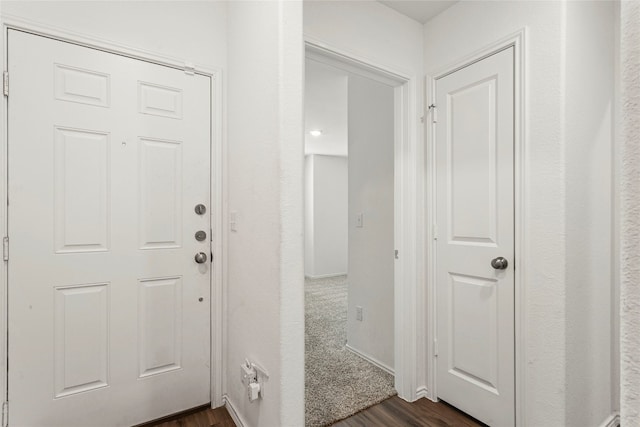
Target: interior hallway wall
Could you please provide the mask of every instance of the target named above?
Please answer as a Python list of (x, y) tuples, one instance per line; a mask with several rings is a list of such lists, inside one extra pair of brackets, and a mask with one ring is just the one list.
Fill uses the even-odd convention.
[(566, 102), (565, 106), (566, 128), (565, 138), (566, 182), (566, 313), (567, 317), (566, 352), (567, 361), (566, 382), (566, 426), (602, 425), (614, 410), (611, 396), (616, 393), (617, 383), (613, 377), (614, 367), (611, 348), (617, 344), (612, 334), (613, 289), (614, 285), (613, 264), (613, 163), (614, 119), (615, 1), (572, 2), (568, 1), (566, 16)]
[(227, 43), (226, 34), (226, 2), (174, 1), (44, 1), (11, 1), (1, 0), (0, 5), (1, 13), (26, 19), (80, 34), (110, 41), (128, 46), (187, 60), (197, 65), (224, 69), (226, 64)]
[(620, 49), (621, 129), (621, 192), (620, 196), (621, 274), (620, 305), (620, 363), (621, 385), (620, 407), (621, 413), (621, 426), (636, 425), (640, 417), (640, 334), (640, 252), (640, 161), (640, 74), (640, 2), (622, 1), (620, 17), (621, 43)]
[[(236, 231), (228, 232), (227, 291), (226, 387), (229, 400), (246, 427), (299, 427), (304, 425), (304, 292), (303, 179), (303, 89), (304, 47), (302, 37), (302, 2), (279, 0), (228, 2), (228, 121), (228, 211), (236, 213)], [(238, 368), (246, 358), (264, 367), (269, 374), (263, 399), (252, 403), (248, 400), (246, 388), (242, 385)]]
[[(348, 84), (349, 160), (349, 225), (348, 229), (349, 243), (347, 339), (348, 346), (392, 371), (394, 370), (394, 166), (394, 91), (392, 87), (363, 77), (350, 75)], [(363, 320), (356, 319), (356, 306), (363, 309)], [(358, 224), (357, 217), (362, 215), (362, 225)]]
[(564, 110), (563, 66), (564, 46), (560, 42), (564, 37), (565, 4), (561, 2), (459, 2), (424, 25), (425, 69), (431, 73), (507, 36), (527, 27), (528, 46), (527, 59), (528, 86), (526, 112), (528, 118), (527, 179), (530, 183), (527, 189), (525, 204), (527, 223), (523, 224), (529, 240), (526, 247), (527, 253), (521, 254), (519, 265), (526, 266), (525, 332), (527, 338), (526, 347), (522, 349), (526, 367), (525, 376), (520, 380), (527, 399), (523, 407), (526, 426), (565, 425), (566, 372), (565, 255), (565, 219)]
[(305, 225), (307, 232), (305, 236), (305, 276), (312, 278), (326, 277), (347, 274), (348, 256), (347, 252), (348, 244), (348, 231), (347, 227), (348, 215), (348, 157), (319, 155), (307, 155), (305, 159), (306, 188)]
[(518, 262), (524, 270), (522, 321), (526, 338), (522, 348), (524, 370), (517, 393), (525, 396), (520, 412), (526, 425), (600, 425), (611, 417), (612, 370), (611, 356), (612, 264), (612, 200), (613, 70), (614, 53), (612, 2), (459, 2), (424, 25), (425, 67), (428, 73), (459, 60), (526, 27), (526, 139), (524, 173), (527, 184), (524, 195), (525, 220), (522, 226), (527, 238)]

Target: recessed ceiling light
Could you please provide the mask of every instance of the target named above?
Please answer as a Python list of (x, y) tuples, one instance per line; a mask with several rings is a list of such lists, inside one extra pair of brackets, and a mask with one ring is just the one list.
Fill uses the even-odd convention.
[(312, 130), (309, 132), (311, 136), (318, 137), (322, 135), (322, 130)]

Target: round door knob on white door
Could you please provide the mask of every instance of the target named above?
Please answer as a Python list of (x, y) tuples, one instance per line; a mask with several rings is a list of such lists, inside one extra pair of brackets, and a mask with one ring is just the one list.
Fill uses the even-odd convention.
[(200, 252), (196, 254), (194, 258), (196, 263), (201, 264), (205, 263), (207, 260), (207, 256), (205, 253), (201, 252)]
[(508, 261), (503, 257), (497, 257), (491, 261), (491, 266), (495, 269), (499, 270), (503, 270), (506, 269), (508, 265)]

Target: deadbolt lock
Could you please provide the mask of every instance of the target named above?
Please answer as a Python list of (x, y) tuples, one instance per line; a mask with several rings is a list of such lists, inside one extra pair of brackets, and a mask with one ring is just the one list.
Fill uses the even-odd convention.
[(204, 215), (206, 212), (206, 206), (202, 204), (197, 204), (195, 207), (195, 213), (199, 215)]
[(195, 239), (200, 242), (205, 240), (207, 236), (205, 231), (201, 230), (200, 230), (195, 233)]

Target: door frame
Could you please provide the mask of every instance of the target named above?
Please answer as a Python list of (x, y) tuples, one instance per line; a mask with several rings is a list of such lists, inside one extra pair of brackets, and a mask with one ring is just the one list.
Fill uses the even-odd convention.
[(403, 71), (395, 69), (371, 59), (362, 57), (334, 46), (325, 41), (305, 35), (305, 59), (309, 59), (339, 68), (347, 72), (369, 78), (393, 87), (394, 92), (394, 248), (399, 251), (394, 267), (394, 367), (395, 387), (399, 397), (412, 402), (420, 396), (420, 392), (417, 388), (418, 376), (418, 337), (422, 329), (418, 320), (422, 308), (418, 296), (420, 289), (418, 285), (424, 261), (423, 257), (419, 255), (422, 249), (420, 211), (422, 205), (420, 184), (422, 180), (419, 157), (422, 137), (419, 131), (417, 122), (420, 111), (414, 111), (413, 103), (415, 99), (417, 77)]
[[(2, 14), (0, 18), (0, 46), (4, 70), (8, 70), (8, 30), (16, 30), (101, 51), (180, 70), (190, 75), (197, 74), (207, 77), (211, 80), (210, 89), (211, 114), (210, 121), (211, 182), (210, 186), (212, 242), (211, 249), (213, 254), (210, 289), (211, 300), (210, 309), (210, 326), (211, 340), (210, 363), (211, 407), (218, 407), (223, 405), (224, 378), (223, 374), (224, 362), (223, 358), (225, 305), (224, 301), (225, 289), (226, 230), (223, 226), (224, 204), (226, 197), (226, 150), (222, 127), (223, 119), (223, 78), (221, 69), (204, 67), (187, 61), (82, 34), (72, 32), (10, 15)], [(8, 394), (8, 298), (8, 278), (7, 261), (0, 262), (0, 354), (0, 403), (7, 402)], [(7, 200), (8, 170), (7, 160), (8, 140), (8, 97), (3, 96), (0, 105), (2, 128), (0, 132), (0, 201)], [(0, 238), (8, 235), (7, 203), (0, 203)], [(6, 410), (3, 405), (2, 418), (6, 419)]]
[[(426, 75), (426, 105), (435, 104), (435, 90), (437, 80), (510, 47), (514, 47), (514, 216), (515, 222), (514, 233), (515, 265), (514, 278), (515, 366), (515, 420), (517, 426), (524, 426), (526, 405), (526, 365), (527, 333), (526, 292), (528, 284), (526, 280), (528, 230), (527, 199), (529, 180), (527, 163), (528, 155), (527, 80), (526, 68), (527, 64), (527, 28), (523, 28), (450, 64), (437, 69)], [(436, 291), (436, 242), (434, 238), (436, 214), (436, 184), (435, 129), (432, 118), (433, 110), (427, 110), (426, 115), (425, 177), (427, 230), (426, 235), (426, 261), (427, 265), (426, 286), (427, 322), (426, 361), (428, 396), (432, 401), (437, 401), (437, 388), (435, 347), (437, 310)]]

